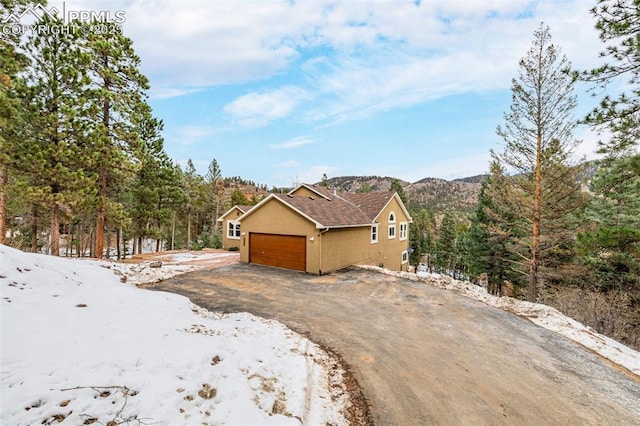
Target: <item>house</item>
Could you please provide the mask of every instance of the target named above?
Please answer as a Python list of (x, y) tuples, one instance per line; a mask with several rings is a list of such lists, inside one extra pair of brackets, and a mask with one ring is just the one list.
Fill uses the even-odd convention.
[(320, 275), (355, 264), (368, 264), (395, 270), (408, 270), (409, 225), (411, 217), (397, 194), (389, 192), (348, 194), (339, 194), (321, 186), (302, 184), (286, 194), (271, 194), (255, 206), (239, 216), (234, 216), (233, 209), (223, 215), (222, 220), (232, 224), (241, 224), (240, 228), (233, 228), (233, 238), (239, 245), (241, 262), (262, 264), (307, 272)]
[(249, 211), (254, 205), (235, 205), (221, 216), (221, 217), (216, 220), (221, 224), (223, 245), (222, 248), (226, 249), (239, 248), (240, 244), (240, 224), (237, 219), (242, 215)]

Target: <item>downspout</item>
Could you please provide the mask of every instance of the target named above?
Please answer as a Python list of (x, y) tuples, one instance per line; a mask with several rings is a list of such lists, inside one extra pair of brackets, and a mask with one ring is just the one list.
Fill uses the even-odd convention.
[(317, 275), (321, 276), (322, 274), (322, 254), (323, 256), (322, 247), (322, 234), (323, 234), (329, 231), (329, 228), (325, 228), (320, 230), (318, 235), (319, 237), (319, 242), (318, 240), (319, 246), (319, 274)]

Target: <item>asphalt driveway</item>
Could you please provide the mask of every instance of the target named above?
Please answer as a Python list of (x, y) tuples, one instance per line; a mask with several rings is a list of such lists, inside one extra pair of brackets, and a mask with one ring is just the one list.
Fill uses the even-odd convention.
[(469, 425), (485, 424), (640, 425), (640, 381), (571, 341), (516, 316), (432, 286), (367, 271), (352, 269), (321, 277), (254, 265), (239, 264), (214, 270), (189, 273), (157, 284), (153, 288), (186, 295), (194, 303), (213, 311), (250, 313), (279, 321), (339, 354), (359, 383), (369, 403), (374, 423), (382, 425), (464, 424)]

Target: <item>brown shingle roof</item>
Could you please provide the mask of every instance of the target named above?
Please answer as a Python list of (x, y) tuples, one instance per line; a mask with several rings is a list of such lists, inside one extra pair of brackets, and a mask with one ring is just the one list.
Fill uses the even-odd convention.
[(321, 197), (296, 196), (277, 194), (272, 194), (277, 198), (290, 206), (321, 226), (326, 227), (342, 227), (368, 225), (373, 221), (366, 213), (355, 205), (339, 197), (334, 197), (331, 201)]
[(235, 205), (235, 207), (236, 207), (242, 211), (242, 213), (245, 213), (255, 206), (256, 205)]
[(369, 217), (370, 222), (374, 221), (375, 219), (395, 194), (391, 192), (371, 192), (369, 193), (350, 193), (338, 194), (339, 197), (343, 198), (357, 206), (361, 210)]

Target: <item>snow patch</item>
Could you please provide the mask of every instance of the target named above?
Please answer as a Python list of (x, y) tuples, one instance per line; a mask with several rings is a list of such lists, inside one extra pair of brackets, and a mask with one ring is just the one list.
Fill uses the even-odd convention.
[[(342, 380), (343, 372), (336, 361), (320, 347), (277, 322), (245, 314), (223, 314), (211, 313), (192, 304), (185, 297), (123, 285), (113, 271), (125, 271), (131, 282), (149, 280), (152, 268), (76, 259), (64, 259), (25, 253), (0, 245), (0, 285), (2, 361), (0, 369), (0, 423), (15, 425), (51, 424), (65, 421), (70, 424), (235, 424), (287, 425), (312, 424), (345, 424), (349, 397)], [(176, 267), (160, 268), (164, 277), (185, 271)]]

